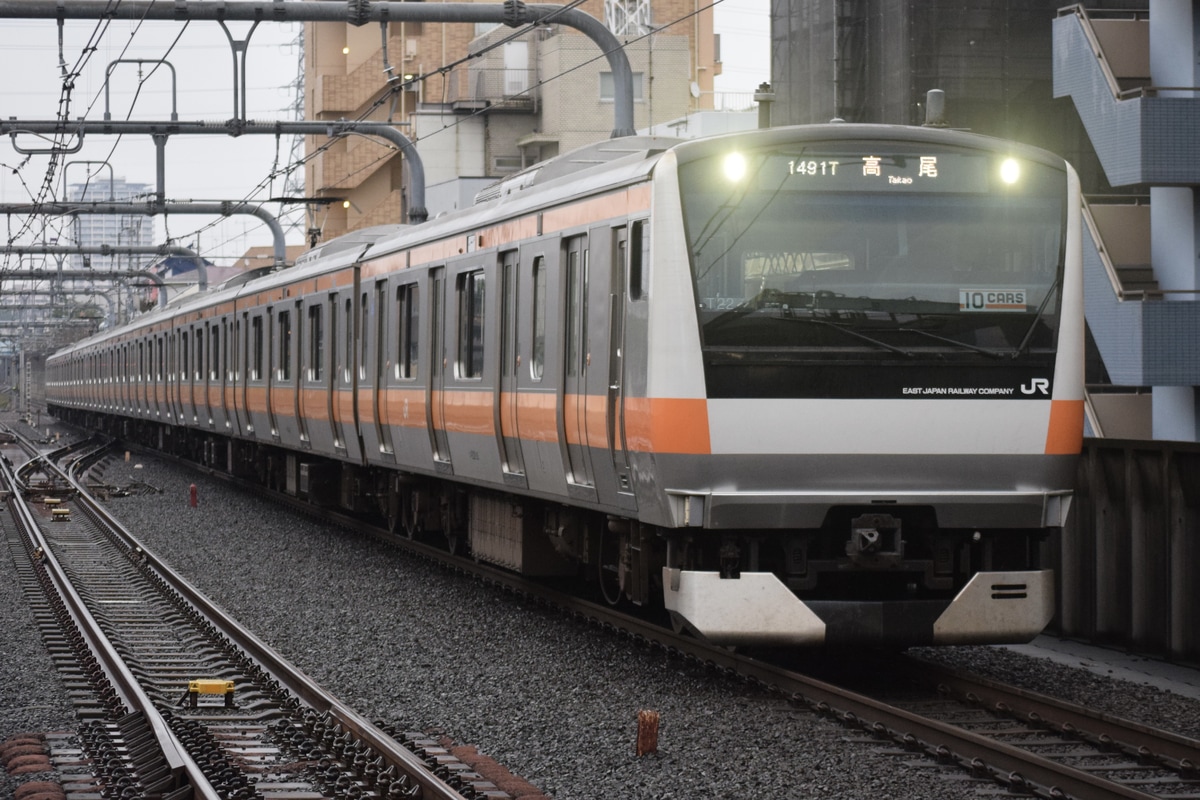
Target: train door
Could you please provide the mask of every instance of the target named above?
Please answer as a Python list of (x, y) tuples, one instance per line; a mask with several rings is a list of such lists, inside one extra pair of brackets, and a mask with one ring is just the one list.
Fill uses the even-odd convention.
[(251, 378), (250, 355), (251, 322), (248, 313), (242, 312), (242, 319), (236, 322), (236, 335), (235, 350), (238, 363), (236, 370), (240, 382), (240, 394), (235, 388), (235, 396), (241, 395), (237, 402), (239, 427), (240, 431), (246, 433), (253, 433), (253, 420), (249, 408), (249, 382)]
[(427, 427), (430, 433), (435, 463), (439, 471), (449, 471), (451, 461), (445, 425), (445, 412), (443, 402), (447, 362), (445, 321), (446, 317), (445, 300), (445, 267), (437, 267), (430, 270), (431, 282), (431, 373), (427, 393)]
[(184, 331), (170, 333), (168, 353), (170, 374), (172, 375), (168, 418), (173, 420), (177, 424), (184, 424), (182, 393), (182, 388), (186, 370), (181, 351)]
[(169, 405), (169, 370), (166, 352), (168, 344), (168, 337), (164, 334), (155, 336), (156, 346), (154, 397), (155, 417), (160, 419), (165, 417), (170, 420)]
[(565, 261), (564, 368), (559, 423), (560, 442), (565, 444), (568, 469), (568, 482), (577, 486), (594, 488), (594, 478), (588, 445), (587, 428), (587, 382), (590, 353), (588, 342), (588, 273), (589, 269), (588, 236), (581, 235), (564, 239)]
[(346, 447), (340, 415), (337, 411), (338, 388), (339, 378), (342, 368), (340, 344), (342, 340), (339, 325), (339, 297), (337, 293), (332, 293), (328, 296), (327, 303), (329, 330), (329, 371), (324, 393), (327, 417), (330, 421), (334, 450), (344, 451)]
[(497, 431), (501, 463), (506, 482), (526, 486), (518, 423), (519, 394), (517, 384), (520, 366), (518, 333), (519, 329), (519, 263), (517, 250), (508, 250), (501, 255), (500, 334), (500, 384), (497, 396), (495, 427)]
[(276, 335), (276, 325), (287, 325), (286, 311), (281, 315), (276, 313), (274, 307), (268, 307), (265, 312), (263, 325), (265, 329), (265, 351), (267, 355), (264, 373), (266, 404), (266, 410), (270, 436), (278, 439), (279, 429), (275, 406), (277, 381), (275, 371), (276, 365), (280, 363), (278, 356), (278, 346), (281, 338)]
[(354, 299), (360, 284), (360, 273), (357, 265), (354, 269), (352, 285), (348, 295), (341, 296), (339, 309), (342, 315), (338, 323), (340, 338), (336, 399), (334, 403), (334, 416), (337, 428), (340, 432), (340, 446), (348, 457), (355, 461), (361, 461), (363, 450), (362, 439), (360, 435), (357, 398), (359, 375), (356, 360), (358, 349), (356, 345), (356, 332), (359, 328)]
[(208, 384), (205, 360), (206, 348), (206, 326), (200, 322), (193, 330), (194, 361), (192, 391), (192, 423), (200, 424), (201, 418), (209, 420), (207, 389)]
[(294, 347), (295, 371), (291, 385), (293, 394), (291, 408), (296, 424), (298, 440), (306, 447), (310, 441), (307, 424), (307, 415), (303, 406), (304, 386), (307, 371), (312, 369), (312, 350), (311, 342), (306, 350), (305, 345), (309, 340), (305, 338), (312, 335), (308, 324), (312, 320), (306, 319), (303, 300), (297, 300), (291, 313), (294, 317), (293, 328), (291, 332)]
[(391, 336), (389, 323), (391, 319), (387, 280), (378, 280), (375, 285), (375, 305), (376, 311), (374, 337), (374, 421), (379, 444), (379, 450), (386, 458), (394, 460), (394, 449), (388, 415), (387, 391), (388, 375), (392, 363), (389, 357), (389, 345), (395, 338)]
[(226, 377), (224, 369), (223, 358), (225, 352), (222, 348), (224, 341), (223, 331), (226, 326), (225, 318), (223, 317), (211, 324), (209, 331), (209, 377), (210, 383), (208, 395), (209, 416), (208, 425), (213, 428), (223, 428), (227, 426), (226, 421), (225, 387)]
[(625, 290), (630, 272), (640, 273), (642, 236), (645, 222), (636, 220), (628, 229), (623, 226), (614, 229), (610, 294), (607, 395), (605, 410), (605, 423), (607, 444), (612, 458), (618, 495), (625, 495), (632, 501), (632, 479), (627, 450), (624, 423), (624, 392), (625, 320), (627, 295)]
[(324, 418), (329, 419), (326, 415), (328, 400), (322, 397), (325, 379), (324, 322), (323, 316), (324, 306), (323, 300), (317, 297), (306, 308), (302, 301), (298, 301), (296, 311), (298, 317), (302, 319), (303, 335), (299, 340), (299, 345), (302, 349), (296, 397), (296, 414), (301, 441), (312, 445), (310, 437), (314, 434), (308, 423)]

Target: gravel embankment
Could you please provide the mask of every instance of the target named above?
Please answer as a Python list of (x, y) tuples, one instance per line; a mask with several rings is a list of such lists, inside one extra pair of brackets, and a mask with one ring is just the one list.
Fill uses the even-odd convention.
[[(114, 499), (110, 505), (149, 547), (258, 634), (364, 714), (412, 730), (437, 732), (480, 749), (558, 800), (576, 798), (887, 797), (891, 800), (974, 797), (973, 787), (958, 774), (946, 781), (934, 767), (913, 766), (914, 759), (883, 755), (836, 722), (793, 708), (777, 697), (531, 605), (491, 587), (440, 570), (367, 539), (293, 515), (266, 500), (193, 473), (143, 460), (145, 470), (117, 460), (106, 467), (106, 481), (142, 480), (163, 488), (163, 494)], [(974, 647), (936, 651), (940, 657), (999, 678), (1125, 716), (1156, 721), (1175, 719), (1181, 732), (1199, 736), (1200, 702), (994, 648)], [(635, 758), (636, 716), (641, 708), (660, 712), (659, 754)], [(0, 588), (0, 619), (18, 615), (23, 601)], [(4, 662), (22, 673), (35, 671), (37, 653)], [(24, 691), (8, 693), (0, 704), (31, 706)], [(188, 486), (198, 484), (200, 508), (188, 508)], [(0, 706), (4, 738), (14, 709)], [(44, 727), (62, 727), (62, 721), (47, 719)], [(22, 719), (20, 729), (43, 723)]]

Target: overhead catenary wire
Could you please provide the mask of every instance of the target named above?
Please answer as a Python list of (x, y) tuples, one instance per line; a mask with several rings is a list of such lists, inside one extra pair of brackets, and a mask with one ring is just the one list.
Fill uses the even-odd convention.
[[(378, 98), (356, 118), (365, 119), (398, 92), (403, 91), (420, 81), (439, 74), (444, 75), (456, 66), (473, 58), (477, 58), (488, 51), (524, 34), (534, 27), (546, 24), (545, 18), (511, 34), (466, 57), (429, 71), (422, 75), (406, 81), (390, 81)], [(243, 195), (243, 202), (253, 202), (281, 176), (291, 176), (313, 158), (326, 151), (333, 142), (326, 142), (302, 158), (293, 158), (281, 165), (278, 160), (272, 164), (265, 177), (252, 189)], [(580, 65), (545, 78), (527, 88), (526, 92), (532, 92), (567, 74), (607, 57), (608, 53), (602, 53)], [(660, 32), (718, 4), (722, 0), (717, 0), (656, 28), (653, 33)], [(375, 158), (371, 164), (356, 169), (350, 175), (372, 167), (393, 156), (397, 148), (389, 146), (385, 153)], [(193, 237), (221, 223), (219, 218), (211, 222), (173, 239), (185, 239)], [(477, 111), (443, 128), (414, 141), (422, 141), (481, 113)], [(625, 41), (620, 47), (626, 47), (651, 35), (645, 34)], [(568, 8), (575, 8), (580, 3), (574, 2)], [(109, 152), (116, 153), (117, 144)]]

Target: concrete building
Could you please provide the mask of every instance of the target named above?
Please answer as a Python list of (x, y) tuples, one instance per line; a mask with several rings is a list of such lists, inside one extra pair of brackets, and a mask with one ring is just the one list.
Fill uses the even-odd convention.
[[(87, 247), (106, 245), (117, 247), (151, 247), (156, 241), (154, 218), (146, 215), (132, 214), (75, 214), (72, 220), (72, 244)], [(99, 178), (85, 183), (70, 184), (68, 188), (68, 201), (105, 203), (145, 200), (154, 196), (154, 187), (148, 184), (127, 182), (124, 178), (114, 177), (110, 179)], [(70, 256), (70, 263), (73, 268), (82, 268), (87, 262), (95, 269), (137, 269), (145, 267), (155, 257), (126, 255), (108, 256), (95, 255), (87, 256)]]
[(1200, 1), (1150, 0), (1148, 13), (1091, 14), (1080, 7), (1065, 8), (1053, 22), (1054, 95), (1069, 98), (1081, 118), (1107, 177), (1114, 187), (1133, 187), (1149, 196), (1118, 203), (1090, 202), (1086, 213), (1091, 235), (1084, 238), (1086, 311), (1092, 334), (1114, 385), (1150, 388), (1153, 438), (1200, 442), (1200, 275), (1200, 210), (1195, 199), (1200, 177), (1200, 67), (1195, 56), (1200, 46)]
[[(610, 136), (613, 128), (612, 76), (595, 43), (572, 28), (555, 24), (524, 30), (488, 25), (417, 23), (391, 23), (384, 35), (379, 26), (310, 22), (305, 29), (306, 116), (310, 119), (387, 121), (399, 126), (418, 147), (426, 173), (427, 205), (431, 215), (463, 206), (479, 188), (534, 163)], [(711, 8), (698, 0), (586, 0), (579, 9), (607, 22), (624, 44), (634, 74), (635, 128), (649, 127), (713, 105), (713, 77), (719, 73)], [(355, 229), (404, 220), (408, 177), (399, 152), (381, 142), (353, 135), (330, 143), (322, 137), (309, 137), (306, 183), (310, 197), (337, 199), (313, 211), (323, 241)]]

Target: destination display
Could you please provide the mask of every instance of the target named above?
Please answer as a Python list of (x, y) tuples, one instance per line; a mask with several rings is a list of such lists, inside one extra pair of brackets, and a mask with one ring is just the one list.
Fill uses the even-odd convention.
[(815, 191), (985, 193), (1022, 181), (1019, 161), (992, 155), (966, 154), (954, 152), (912, 152), (898, 153), (872, 148), (854, 152), (805, 152), (797, 155), (775, 154), (769, 157), (758, 174), (760, 189), (769, 187), (794, 191)]

